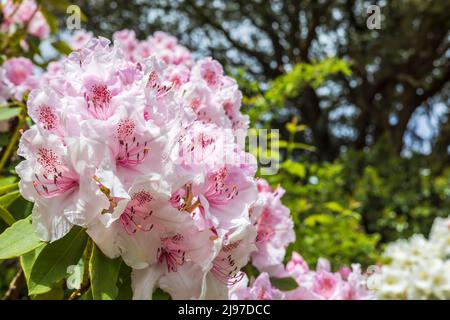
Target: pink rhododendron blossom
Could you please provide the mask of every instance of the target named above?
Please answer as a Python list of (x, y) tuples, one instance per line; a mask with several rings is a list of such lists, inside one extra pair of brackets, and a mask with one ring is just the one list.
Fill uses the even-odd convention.
[(233, 288), (230, 294), (230, 299), (235, 300), (282, 300), (286, 299), (286, 294), (279, 290), (273, 287), (270, 281), (269, 274), (263, 272), (258, 276), (250, 287), (241, 287)]
[(13, 98), (17, 100), (22, 100), (24, 94), (38, 86), (38, 81), (33, 72), (34, 68), (33, 64), (29, 59), (22, 57), (14, 57), (6, 60), (0, 68), (0, 94), (4, 100), (8, 100), (9, 98)]
[(221, 65), (216, 61), (211, 58), (206, 58), (197, 62), (192, 71), (192, 78), (198, 81), (202, 81), (210, 88), (214, 91), (220, 87), (222, 83), (223, 73), (223, 69)]
[(84, 30), (78, 30), (73, 33), (73, 34), (70, 39), (69, 43), (70, 47), (74, 50), (79, 50), (83, 48), (93, 37), (93, 36), (92, 32), (88, 32)]
[(53, 61), (48, 64), (48, 65), (45, 73), (41, 76), (40, 81), (40, 85), (42, 86), (46, 86), (50, 85), (51, 84), (49, 83), (62, 74), (63, 70), (63, 65), (61, 61)]
[(28, 25), (28, 29), (27, 29), (30, 34), (35, 36), (41, 39), (46, 39), (50, 34), (50, 27), (47, 22), (47, 21), (44, 16), (41, 12), (37, 12), (29, 23)]
[(351, 269), (346, 273), (344, 278), (340, 272), (332, 272), (330, 264), (328, 260), (321, 258), (317, 264), (316, 270), (310, 270), (306, 263), (299, 254), (294, 252), (292, 259), (288, 263), (286, 269), (287, 273), (297, 281), (298, 288), (286, 293), (288, 299), (301, 300), (360, 300), (375, 299), (374, 293), (369, 290), (366, 285), (367, 279), (367, 275), (363, 275), (359, 264), (353, 264)]
[(10, 97), (11, 95), (11, 87), (8, 85), (9, 81), (8, 81), (6, 76), (6, 72), (4, 68), (0, 67), (0, 105), (1, 105), (5, 104)]
[(352, 272), (352, 269), (347, 266), (344, 266), (339, 269), (339, 272), (341, 276), (344, 280), (347, 280), (349, 276)]
[(32, 74), (33, 66), (32, 62), (29, 59), (20, 57), (21, 58), (13, 58), (6, 61), (3, 65), (5, 69), (8, 80), (16, 86), (24, 84)]
[(286, 268), (287, 273), (293, 277), (295, 278), (299, 277), (304, 274), (308, 273), (310, 270), (308, 265), (301, 255), (296, 252), (293, 252), (292, 255), (291, 260), (287, 263)]
[(7, 33), (14, 32), (12, 28), (16, 25), (20, 27), (27, 27), (28, 33), (41, 39), (44, 39), (48, 37), (50, 33), (50, 28), (43, 14), (38, 10), (38, 6), (34, 0), (25, 0), (16, 5), (12, 0), (7, 0), (3, 7), (3, 14), (4, 20), (0, 28)]
[[(152, 56), (165, 63), (165, 70), (160, 81), (160, 89), (172, 87), (180, 96), (183, 103), (191, 107), (198, 120), (205, 123), (213, 123), (221, 127), (235, 130), (248, 128), (249, 118), (240, 112), (242, 95), (235, 80), (225, 75), (220, 63), (210, 58), (205, 58), (195, 63), (189, 50), (179, 44), (175, 38), (162, 32), (157, 32), (141, 41), (136, 38), (135, 32), (127, 29), (114, 33), (113, 38), (122, 48), (127, 59), (133, 62), (141, 62)], [(164, 79), (166, 83), (162, 84)]]
[(108, 201), (89, 177), (96, 171), (92, 164), (98, 150), (93, 149), (83, 141), (76, 139), (67, 139), (63, 141), (56, 135), (43, 132), (35, 125), (23, 134), (19, 147), (18, 154), (26, 159), (18, 165), (16, 169), (21, 179), (20, 184), (20, 190), (24, 198), (35, 203), (33, 210), (33, 223), (39, 236), (46, 241), (53, 241), (62, 237), (70, 230), (71, 226), (79, 220), (90, 221), (95, 213), (99, 213), (110, 205)]
[(286, 277), (291, 277), (296, 280), (298, 287), (289, 291), (281, 291), (273, 287), (270, 281), (268, 273), (264, 272), (259, 275), (257, 279), (253, 281), (248, 286), (248, 280), (233, 286), (229, 292), (229, 299), (262, 300), (274, 300), (278, 299), (301, 300), (368, 300), (375, 299), (375, 293), (368, 289), (367, 284), (368, 274), (362, 274), (359, 264), (353, 264), (346, 278), (343, 278), (339, 272), (331, 272), (328, 260), (324, 259), (319, 260), (316, 270), (310, 270), (308, 266), (302, 257), (298, 253), (294, 252), (291, 259), (286, 266), (286, 273), (281, 276)]
[[(42, 240), (53, 241), (65, 235), (73, 225), (82, 226), (104, 254), (111, 258), (121, 257), (132, 269), (134, 299), (150, 299), (156, 288), (161, 288), (175, 299), (227, 298), (231, 289), (245, 278), (241, 269), (249, 262), (251, 254), (256, 250), (257, 228), (251, 221), (250, 209), (258, 197), (256, 179), (256, 160), (236, 142), (235, 129), (247, 127), (246, 118), (239, 113), (241, 95), (235, 82), (226, 76), (218, 62), (208, 59), (195, 64), (189, 51), (178, 44), (175, 38), (159, 32), (140, 42), (132, 31), (126, 30), (114, 34), (114, 46), (105, 38), (91, 38), (90, 33), (76, 32), (71, 44), (75, 51), (63, 60), (50, 64), (37, 89), (31, 91), (27, 104), (28, 112), (35, 124), (22, 135), (19, 153), (25, 160), (17, 166), (22, 195), (34, 203), (33, 222)], [(15, 72), (12, 78), (18, 83), (30, 75), (20, 68), (12, 71), (5, 68), (3, 74), (7, 79), (10, 72)], [(196, 98), (204, 99), (204, 105), (197, 104)], [(242, 125), (232, 119), (242, 119)]]
[(280, 275), (284, 273), (283, 262), (287, 246), (291, 243), (295, 241), (294, 225), (288, 208), (281, 203), (281, 198), (285, 191), (281, 187), (277, 187), (273, 192), (270, 187), (264, 179), (258, 179), (258, 199), (251, 209), (251, 216), (252, 223), (257, 227), (257, 233), (256, 244), (259, 250), (252, 254), (252, 264), (262, 272), (265, 271), (272, 275)]
[[(46, 240), (55, 240), (65, 234), (69, 229), (71, 224), (86, 226), (95, 225), (97, 217), (105, 210), (111, 210), (115, 200), (130, 197), (126, 191), (132, 178), (144, 172), (150, 173), (153, 165), (159, 168), (155, 156), (158, 152), (158, 146), (165, 143), (154, 141), (164, 137), (158, 136), (161, 128), (154, 128), (150, 122), (144, 120), (143, 115), (146, 102), (144, 90), (146, 84), (144, 72), (141, 67), (135, 66), (136, 75), (131, 83), (122, 81), (117, 75), (123, 68), (130, 67), (130, 63), (124, 59), (119, 51), (110, 47), (107, 39), (94, 39), (85, 48), (70, 55), (63, 63), (63, 68), (47, 80), (50, 85), (31, 92), (28, 102), (29, 114), (36, 124), (33, 128), (25, 133), (21, 140), (20, 154), (27, 160), (16, 168), (21, 178), (21, 190), (26, 198), (37, 203), (33, 213), (38, 229), (46, 230), (47, 234), (41, 236)], [(55, 223), (47, 224), (39, 208), (46, 208), (49, 214), (52, 207), (62, 216), (58, 221), (69, 221), (64, 228), (52, 229)], [(150, 154), (149, 149), (155, 145), (155, 152)]]
[[(15, 168), (21, 179), (19, 186), (23, 196), (34, 203), (32, 218), (37, 233), (44, 241), (54, 241), (64, 236), (74, 225), (86, 228), (87, 233), (108, 258), (120, 258), (132, 268), (133, 299), (151, 299), (156, 288), (160, 288), (176, 299), (369, 299), (374, 297), (365, 285), (366, 277), (357, 265), (333, 273), (327, 260), (319, 259), (316, 270), (311, 270), (301, 256), (295, 252), (285, 268), (283, 264), (287, 246), (295, 240), (290, 212), (281, 202), (284, 191), (280, 186), (273, 190), (264, 179), (255, 179), (256, 161), (238, 142), (241, 133), (248, 129), (249, 119), (240, 111), (242, 95), (235, 80), (225, 75), (221, 64), (209, 57), (195, 62), (189, 51), (168, 34), (157, 32), (140, 41), (132, 30), (124, 30), (113, 34), (114, 43), (84, 31), (77, 31), (69, 42), (74, 51), (68, 57), (50, 64), (38, 83), (34, 77), (32, 62), (24, 58), (11, 58), (0, 69), (0, 103), (13, 97), (21, 98), (26, 91), (30, 91), (27, 103), (28, 113), (35, 124), (21, 136), (18, 154), (25, 159)], [(270, 276), (294, 278), (298, 285), (296, 289), (285, 292), (272, 287)], [(242, 270), (250, 261), (262, 273), (250, 282)], [(45, 34), (45, 29), (36, 19), (34, 28), (39, 35)], [(32, 19), (26, 13), (18, 10), (18, 20)]]

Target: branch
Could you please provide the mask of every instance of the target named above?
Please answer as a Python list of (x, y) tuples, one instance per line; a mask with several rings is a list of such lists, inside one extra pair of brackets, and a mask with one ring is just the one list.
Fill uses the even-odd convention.
[(345, 2), (345, 6), (347, 11), (349, 15), (349, 20), (350, 24), (354, 27), (356, 31), (361, 32), (363, 32), (367, 30), (366, 26), (359, 24), (356, 18), (355, 14), (353, 10), (355, 2), (354, 0), (349, 0)]
[(8, 290), (3, 297), (2, 300), (18, 300), (20, 296), (20, 294), (25, 285), (25, 279), (22, 268), (21, 270), (21, 267), (11, 282), (9, 286)]
[[(266, 6), (261, 6), (260, 4), (256, 4), (243, 0), (239, 0), (239, 6), (241, 10), (254, 26), (258, 28), (267, 35), (271, 42), (274, 53), (275, 59), (279, 68), (280, 72), (283, 72), (283, 57), (285, 50), (281, 43), (281, 39), (276, 30), (272, 26), (272, 22), (276, 22), (281, 29), (282, 23), (278, 18), (277, 14), (274, 12), (269, 4)], [(256, 12), (260, 13), (262, 18), (260, 23), (254, 16)]]
[(26, 117), (24, 113), (25, 106), (22, 104), (23, 109), (19, 115), (19, 118), (18, 123), (3, 154), (0, 160), (0, 172), (3, 170), (7, 162), (10, 158), (20, 137), (20, 133), (22, 128), (25, 123)]
[(284, 11), (286, 11), (290, 24), (290, 30), (287, 31), (287, 39), (289, 39), (290, 45), (289, 52), (290, 50), (290, 59), (295, 62), (300, 62), (298, 61), (299, 53), (296, 54), (294, 50), (299, 47), (301, 43), (301, 39), (300, 35), (301, 31), (300, 20), (300, 15), (301, 5), (300, 1), (293, 1), (291, 4), (290, 1), (285, 1), (283, 5)]
[(319, 25), (321, 16), (325, 16), (329, 8), (333, 1), (329, 1), (322, 6), (324, 7), (316, 8), (313, 6), (310, 19), (308, 23), (308, 30), (306, 38), (301, 47), (300, 57), (304, 62), (309, 62), (309, 52), (312, 42), (316, 37), (316, 30)]
[(450, 68), (447, 68), (446, 72), (441, 78), (437, 79), (425, 90), (423, 94), (419, 95), (415, 93), (415, 89), (413, 86), (414, 95), (411, 99), (411, 103), (405, 103), (405, 107), (400, 116), (398, 124), (395, 127), (395, 135), (396, 143), (398, 147), (398, 151), (400, 151), (403, 144), (403, 137), (406, 130), (409, 122), (416, 109), (420, 106), (426, 101), (440, 91), (445, 84), (450, 81)]
[(90, 280), (88, 279), (87, 283), (81, 285), (80, 289), (78, 289), (71, 294), (67, 299), (68, 300), (76, 300), (80, 298), (83, 294), (89, 290), (90, 286)]
[(204, 8), (200, 8), (191, 0), (186, 0), (187, 4), (194, 12), (196, 14), (207, 23), (217, 30), (221, 32), (225, 37), (235, 48), (251, 57), (255, 57), (264, 69), (266, 73), (275, 75), (275, 76), (280, 74), (270, 67), (270, 62), (266, 61), (266, 57), (263, 53), (256, 50), (251, 49), (244, 45), (239, 41), (235, 40), (219, 21), (214, 19), (215, 16), (204, 13)]

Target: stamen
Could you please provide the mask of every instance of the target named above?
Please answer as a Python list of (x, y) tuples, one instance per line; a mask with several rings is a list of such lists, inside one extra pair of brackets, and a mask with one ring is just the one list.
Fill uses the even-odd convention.
[(237, 266), (233, 257), (233, 251), (238, 248), (242, 241), (243, 240), (239, 240), (226, 245), (224, 245), (221, 251), (214, 261), (213, 266), (211, 270), (212, 274), (220, 281), (229, 286), (233, 285), (242, 280), (244, 273), (239, 270)]
[(238, 194), (238, 189), (236, 185), (228, 185), (227, 181), (228, 179), (228, 172), (225, 166), (223, 168), (214, 173), (209, 176), (209, 185), (205, 195), (209, 202), (216, 205), (225, 205), (229, 201), (235, 198)]
[(93, 116), (97, 119), (104, 120), (108, 119), (112, 115), (113, 111), (110, 105), (112, 97), (110, 92), (106, 85), (102, 84), (94, 84), (90, 89), (90, 93), (85, 93), (84, 95), (87, 105), (87, 107), (92, 116)]
[(158, 77), (155, 71), (152, 71), (149, 75), (148, 81), (147, 84), (147, 88), (151, 88), (151, 89), (155, 90), (155, 94), (157, 99), (161, 99), (162, 98), (174, 87), (173, 82), (171, 86), (167, 86), (162, 84), (158, 81)]
[(109, 202), (110, 202), (110, 210), (106, 210), (109, 211), (110, 211), (114, 209), (117, 205), (117, 204), (115, 200), (110, 194), (110, 190), (105, 186), (103, 184), (98, 176), (94, 175), (93, 178), (93, 179), (96, 183), (102, 193), (107, 197)]
[(116, 158), (118, 164), (124, 166), (134, 166), (139, 164), (143, 162), (151, 149), (147, 146), (148, 142), (146, 141), (142, 141), (136, 134), (136, 126), (134, 122), (130, 119), (125, 119), (120, 122), (117, 127), (116, 132), (116, 136), (118, 140), (119, 144), (119, 151)]
[(120, 221), (126, 232), (130, 235), (135, 234), (138, 230), (148, 232), (152, 230), (154, 225), (151, 222), (149, 218), (153, 214), (153, 210), (151, 208), (151, 203), (153, 199), (149, 192), (143, 190), (133, 194), (131, 199), (124, 211), (120, 217)]
[(160, 263), (166, 263), (168, 273), (169, 272), (176, 272), (178, 267), (184, 264), (185, 260), (185, 251), (182, 250), (180, 246), (180, 242), (183, 241), (183, 237), (181, 234), (177, 234), (173, 237), (161, 238), (161, 247), (157, 251), (157, 261)]
[(46, 105), (41, 105), (39, 108), (38, 117), (39, 121), (43, 126), (44, 129), (48, 130), (52, 130), (56, 129), (59, 125), (58, 117), (56, 115), (53, 111), (50, 106)]
[(37, 161), (40, 165), (42, 169), (34, 174), (35, 179), (32, 183), (38, 194), (45, 198), (51, 198), (65, 193), (70, 191), (74, 188), (78, 186), (78, 176), (62, 163), (58, 155), (53, 150), (46, 148), (39, 148), (38, 152)]

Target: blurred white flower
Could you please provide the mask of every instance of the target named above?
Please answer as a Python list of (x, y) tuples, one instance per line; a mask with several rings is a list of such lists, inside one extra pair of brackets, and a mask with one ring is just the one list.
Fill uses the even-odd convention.
[(445, 219), (437, 218), (434, 222), (428, 240), (423, 235), (415, 234), (408, 240), (402, 240), (389, 244), (382, 256), (389, 262), (367, 279), (367, 285), (370, 289), (375, 291), (380, 299), (450, 299), (450, 218)]

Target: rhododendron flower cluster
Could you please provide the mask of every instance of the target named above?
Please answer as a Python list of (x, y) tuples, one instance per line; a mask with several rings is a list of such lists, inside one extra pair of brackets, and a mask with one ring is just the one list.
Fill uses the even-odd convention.
[(372, 289), (376, 291), (379, 299), (450, 299), (450, 219), (436, 218), (434, 222), (428, 239), (419, 234), (414, 235), (408, 240), (399, 240), (388, 245), (383, 254), (388, 263), (384, 265), (374, 274), (369, 279), (369, 284)]
[(1, 6), (3, 18), (2, 23), (0, 26), (0, 31), (9, 34), (13, 34), (17, 27), (26, 29), (28, 33), (41, 39), (48, 37), (50, 33), (50, 28), (43, 14), (39, 10), (38, 6), (35, 0), (24, 0), (18, 4), (11, 0), (2, 1)]
[(359, 264), (352, 264), (351, 269), (347, 267), (343, 267), (337, 272), (332, 272), (329, 261), (323, 258), (318, 260), (316, 270), (310, 270), (300, 254), (294, 253), (286, 268), (287, 272), (297, 281), (299, 287), (288, 294), (288, 299), (304, 300), (309, 299), (332, 300), (369, 300), (375, 298), (374, 294), (367, 287), (367, 274), (363, 274)]
[[(181, 94), (183, 104), (192, 108), (198, 120), (207, 123), (213, 123), (221, 127), (237, 130), (247, 130), (249, 121), (248, 116), (242, 114), (240, 110), (242, 95), (235, 80), (229, 77), (224, 77), (222, 65), (211, 58), (207, 58), (194, 62), (192, 55), (186, 48), (178, 44), (176, 38), (161, 32), (156, 32), (143, 41), (137, 40), (134, 31), (127, 30), (114, 33), (113, 38), (120, 45), (128, 59), (133, 62), (143, 61), (150, 56), (155, 56), (166, 64), (167, 69), (164, 75), (164, 79), (172, 84)], [(85, 33), (85, 38), (90, 35)]]
[[(22, 135), (18, 152), (24, 159), (16, 168), (21, 179), (20, 189), (23, 196), (34, 203), (32, 220), (38, 234), (44, 241), (54, 241), (64, 236), (74, 225), (84, 227), (97, 246), (110, 258), (121, 257), (132, 269), (132, 286), (135, 299), (150, 299), (156, 288), (161, 288), (175, 299), (227, 298), (231, 288), (245, 278), (242, 269), (256, 250), (261, 250), (261, 257), (256, 254), (251, 257), (262, 270), (275, 270), (288, 243), (293, 241), (293, 232), (288, 210), (280, 204), (281, 188), (272, 192), (265, 182), (255, 180), (256, 161), (237, 141), (238, 131), (248, 127), (248, 118), (239, 113), (241, 94), (235, 81), (224, 75), (221, 64), (209, 58), (195, 62), (187, 50), (177, 44), (175, 39), (162, 33), (157, 33), (143, 42), (138, 42), (131, 31), (123, 31), (114, 35), (114, 46), (105, 38), (91, 38), (89, 34), (79, 34), (78, 49), (63, 60), (52, 65), (43, 77), (39, 88), (30, 93), (27, 105), (29, 114), (35, 124)], [(272, 261), (262, 262), (264, 256), (276, 253)], [(268, 225), (279, 222), (280, 227)]]
[(277, 300), (281, 299), (298, 300), (366, 300), (375, 298), (374, 293), (367, 288), (367, 279), (368, 275), (362, 273), (360, 265), (354, 263), (351, 268), (345, 267), (341, 268), (338, 272), (332, 272), (330, 264), (328, 260), (321, 258), (317, 264), (316, 270), (311, 270), (306, 262), (298, 253), (294, 252), (290, 261), (287, 263), (284, 276), (289, 276), (296, 280), (298, 288), (288, 291), (281, 291), (273, 287), (268, 274), (264, 272), (259, 275), (253, 282), (251, 286), (246, 287), (248, 280), (234, 287), (230, 292), (230, 299), (259, 300)]
[(34, 74), (34, 68), (33, 63), (29, 59), (22, 57), (17, 57), (6, 60), (0, 67), (0, 105), (5, 103), (11, 98), (18, 100), (22, 100), (24, 93), (30, 91), (38, 86), (39, 81)]

